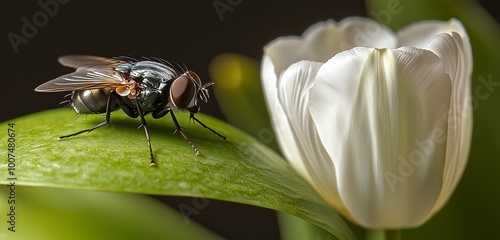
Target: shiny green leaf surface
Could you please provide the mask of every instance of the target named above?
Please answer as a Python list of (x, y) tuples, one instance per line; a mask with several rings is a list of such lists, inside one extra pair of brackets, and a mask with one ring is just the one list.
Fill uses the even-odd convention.
[[(189, 123), (189, 115), (180, 113), (176, 115), (184, 131), (201, 152), (201, 156), (195, 156), (194, 152), (180, 135), (174, 133), (173, 123), (168, 116), (161, 119), (147, 118), (157, 167), (150, 167), (148, 150), (143, 129), (137, 129), (140, 123), (139, 119), (132, 119), (120, 112), (113, 113), (111, 117), (111, 127), (105, 126), (92, 132), (59, 141), (56, 136), (69, 134), (88, 128), (102, 121), (102, 116), (86, 116), (83, 120), (66, 109), (57, 109), (34, 114), (2, 123), (2, 128), (7, 132), (9, 122), (15, 123), (16, 139), (16, 169), (17, 185), (97, 190), (116, 192), (141, 193), (210, 198), (259, 206), (289, 213), (313, 223), (327, 230), (342, 239), (353, 239), (352, 234), (343, 221), (333, 210), (328, 207), (307, 183), (293, 171), (291, 167), (276, 154), (265, 146), (228, 124), (201, 114), (197, 115), (199, 119), (229, 139), (225, 141), (197, 124)], [(0, 167), (0, 184), (8, 184), (7, 177), (8, 167), (5, 161)], [(7, 135), (2, 135), (0, 141), (7, 142)], [(7, 155), (5, 146), (2, 150), (2, 155)]]

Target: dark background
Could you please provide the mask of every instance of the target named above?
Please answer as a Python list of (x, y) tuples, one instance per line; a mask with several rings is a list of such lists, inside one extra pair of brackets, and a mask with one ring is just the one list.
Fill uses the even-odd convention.
[[(22, 35), (22, 16), (31, 20), (34, 14), (43, 9), (34, 1), (2, 1), (0, 3), (2, 14), (1, 24), (8, 24), (2, 28), (2, 63), (3, 106), (8, 106), (2, 112), (1, 121), (46, 109), (56, 108), (65, 93), (37, 93), (32, 90), (40, 84), (72, 70), (61, 66), (57, 61), (58, 56), (69, 54), (87, 54), (108, 57), (124, 55), (154, 56), (178, 63), (183, 63), (197, 72), (204, 81), (208, 81), (208, 65), (211, 59), (221, 53), (230, 52), (239, 53), (261, 60), (263, 46), (279, 36), (290, 35), (299, 35), (312, 24), (331, 18), (338, 20), (354, 15), (364, 15), (364, 5), (362, 0), (342, 1), (321, 0), (307, 1), (266, 1), (232, 0), (241, 3), (233, 7), (233, 11), (225, 11), (221, 21), (213, 5), (214, 0), (202, 1), (159, 1), (155, 0), (131, 1), (66, 0), (67, 4), (61, 5), (55, 17), (50, 17), (46, 25), (38, 28), (38, 33), (25, 44), (21, 44), (16, 55), (6, 35), (10, 32)], [(212, 101), (208, 106), (203, 106), (203, 112), (220, 117), (216, 102)], [(227, 0), (215, 0), (229, 5)]]
[[(42, 10), (37, 1), (1, 0), (0, 5), (0, 23), (2, 38), (0, 50), (1, 108), (0, 122), (16, 117), (39, 111), (58, 107), (65, 93), (37, 93), (33, 91), (35, 86), (72, 70), (61, 66), (56, 62), (59, 56), (67, 54), (85, 54), (109, 57), (123, 55), (154, 56), (178, 63), (184, 63), (191, 69), (196, 71), (205, 82), (210, 81), (208, 74), (208, 65), (211, 59), (221, 53), (231, 52), (243, 54), (259, 60), (262, 56), (262, 47), (279, 36), (292, 35), (299, 35), (312, 24), (329, 19), (340, 20), (349, 16), (366, 16), (364, 1), (360, 0), (258, 1), (253, 0), (163, 1), (144, 0), (140, 1), (123, 0), (119, 1), (69, 0), (67, 4), (60, 5), (58, 10), (45, 25), (38, 27), (37, 33), (24, 44), (19, 44), (19, 50), (16, 54), (7, 37), (9, 31), (22, 36), (23, 16), (32, 21), (32, 16)], [(279, 235), (274, 211), (238, 204), (210, 200), (210, 204), (199, 214), (191, 217), (227, 239), (278, 239)], [(222, 22), (213, 5), (214, 1), (228, 4), (232, 2), (239, 3), (230, 11), (224, 12)], [(175, 208), (181, 203), (192, 204), (192, 198), (172, 197), (158, 197)], [(202, 112), (224, 119), (215, 101), (211, 101), (208, 105), (202, 106)], [(498, 19), (498, 8), (493, 0), (480, 2)]]

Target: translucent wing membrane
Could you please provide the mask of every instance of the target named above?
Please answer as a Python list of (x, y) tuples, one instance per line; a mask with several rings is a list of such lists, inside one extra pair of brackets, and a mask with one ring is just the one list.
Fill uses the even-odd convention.
[(101, 66), (115, 66), (119, 64), (124, 63), (125, 61), (117, 59), (100, 57), (95, 56), (79, 55), (65, 55), (67, 56), (62, 56), (58, 58), (58, 62), (59, 61), (61, 65), (74, 68), (76, 69), (85, 68), (91, 68)]
[(126, 83), (122, 76), (114, 70), (116, 66), (126, 62), (121, 60), (100, 57), (79, 55), (70, 55), (66, 56), (59, 57), (59, 61), (62, 65), (78, 69), (76, 71), (59, 77), (45, 83), (37, 87), (34, 91), (43, 92), (52, 92), (69, 91), (103, 88), (115, 88), (121, 85), (126, 85)]

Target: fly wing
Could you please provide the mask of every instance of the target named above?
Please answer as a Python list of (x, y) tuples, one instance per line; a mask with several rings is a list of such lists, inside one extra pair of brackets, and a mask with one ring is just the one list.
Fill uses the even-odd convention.
[(119, 64), (126, 62), (121, 60), (116, 59), (84, 55), (66, 55), (58, 58), (59, 63), (64, 66), (71, 67), (77, 69), (84, 68), (90, 68), (100, 66), (106, 66), (108, 65), (115, 66)]
[(121, 85), (126, 85), (126, 83), (122, 76), (114, 71), (115, 66), (125, 62), (124, 61), (100, 57), (77, 55), (60, 56), (59, 61), (62, 65), (78, 69), (75, 72), (64, 75), (49, 81), (37, 87), (34, 91), (43, 92), (55, 92), (81, 90), (107, 88), (115, 88)]
[(92, 89), (111, 88), (115, 88), (121, 85), (125, 85), (126, 84), (123, 80), (118, 74), (112, 73), (108, 73), (96, 71), (83, 71), (83, 70), (61, 76), (45, 83), (35, 88), (35, 91), (42, 92), (55, 92), (68, 91), (81, 90)]

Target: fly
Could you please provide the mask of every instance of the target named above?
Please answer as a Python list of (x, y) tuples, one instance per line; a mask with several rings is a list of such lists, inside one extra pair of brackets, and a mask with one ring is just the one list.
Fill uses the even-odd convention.
[(141, 125), (144, 129), (151, 159), (150, 166), (156, 165), (154, 157), (149, 133), (144, 116), (150, 112), (155, 119), (161, 118), (170, 113), (177, 132), (183, 137), (198, 156), (200, 152), (182, 130), (172, 110), (187, 110), (190, 114), (190, 118), (223, 139), (228, 139), (209, 127), (195, 117), (200, 110), (199, 101), (208, 102), (209, 96), (208, 87), (214, 84), (210, 82), (203, 85), (197, 74), (184, 66), (174, 65), (162, 59), (143, 57), (139, 58), (125, 57), (108, 58), (80, 55), (69, 55), (58, 58), (62, 65), (75, 68), (75, 72), (58, 77), (39, 86), (34, 90), (40, 92), (56, 92), (71, 91), (70, 105), (78, 114), (106, 114), (105, 121), (87, 129), (71, 134), (59, 137), (61, 139), (72, 137), (85, 132), (90, 132), (105, 125), (109, 125), (111, 112), (120, 109), (133, 118), (140, 117)]

